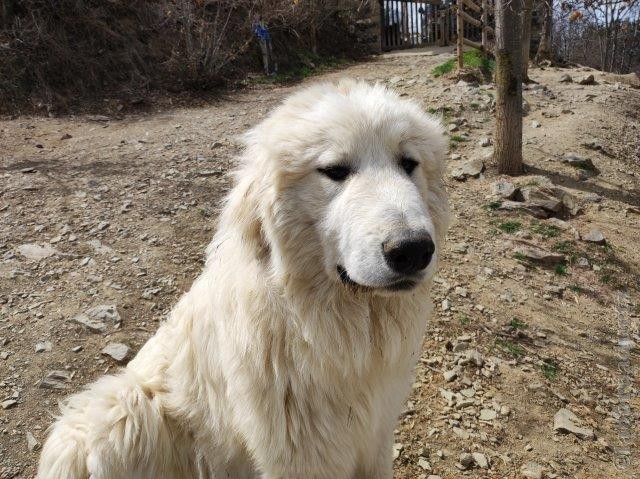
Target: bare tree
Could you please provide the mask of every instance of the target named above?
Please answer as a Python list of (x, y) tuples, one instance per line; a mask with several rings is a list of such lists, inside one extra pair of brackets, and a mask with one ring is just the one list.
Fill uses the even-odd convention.
[(528, 71), (530, 54), (531, 28), (533, 8), (534, 0), (523, 0), (522, 23), (522, 80), (525, 82), (529, 82)]
[(496, 124), (494, 158), (497, 164), (499, 173), (511, 175), (517, 175), (523, 173), (522, 148), (522, 46), (521, 39), (522, 25), (520, 13), (524, 9), (523, 0), (495, 0), (495, 53), (496, 61), (495, 80), (497, 93), (496, 98)]
[(556, 19), (558, 24), (554, 26), (554, 46), (565, 61), (576, 61), (606, 71), (621, 73), (627, 73), (640, 65), (640, 0), (583, 0), (581, 1), (563, 1)]
[(540, 63), (544, 61), (554, 62), (554, 57), (552, 47), (553, 15), (553, 0), (541, 0), (540, 5), (540, 13), (543, 20), (539, 44), (535, 59), (536, 63)]

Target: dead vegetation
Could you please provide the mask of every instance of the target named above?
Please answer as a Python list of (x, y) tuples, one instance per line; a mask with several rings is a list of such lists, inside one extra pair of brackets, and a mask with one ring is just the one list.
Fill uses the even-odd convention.
[(147, 91), (178, 91), (211, 89), (252, 68), (260, 68), (252, 26), (258, 20), (265, 21), (272, 35), (276, 60), (284, 68), (310, 62), (309, 55), (350, 54), (343, 45), (352, 45), (346, 14), (331, 1), (247, 0), (131, 0), (98, 1), (94, 0), (6, 0), (0, 7), (0, 113), (34, 108), (51, 113), (73, 109), (86, 100), (115, 96), (136, 103)]

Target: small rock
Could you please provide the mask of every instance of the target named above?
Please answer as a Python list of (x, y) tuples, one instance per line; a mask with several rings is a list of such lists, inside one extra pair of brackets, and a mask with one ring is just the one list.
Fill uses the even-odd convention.
[(582, 257), (578, 259), (577, 263), (576, 263), (578, 267), (588, 269), (586, 268), (590, 268), (590, 264), (587, 258), (583, 257)]
[(480, 420), (485, 421), (491, 421), (497, 418), (497, 412), (492, 409), (481, 409), (479, 417)]
[(63, 134), (61, 138), (59, 139), (61, 140), (65, 140), (73, 138), (71, 137), (73, 136), (67, 133), (66, 133), (64, 134)]
[(457, 167), (453, 169), (452, 174), (453, 178), (459, 181), (465, 181), (468, 177), (478, 178), (484, 170), (485, 166), (483, 161), (479, 159), (475, 159), (463, 163), (462, 165)]
[(594, 85), (595, 83), (595, 79), (594, 75), (590, 74), (581, 78), (578, 83), (581, 85)]
[(111, 120), (111, 118), (107, 116), (103, 115), (89, 115), (85, 118), (90, 121), (99, 122), (107, 122)]
[(516, 201), (505, 200), (501, 202), (497, 209), (497, 210), (501, 211), (518, 212), (522, 212), (530, 215), (540, 219), (545, 219), (549, 217), (551, 213), (540, 206), (527, 204), (527, 203)]
[(468, 453), (463, 453), (459, 455), (459, 460), (460, 466), (461, 464), (464, 469), (469, 469), (473, 467), (475, 464), (475, 460), (473, 455)]
[(520, 246), (514, 249), (515, 255), (520, 255), (527, 259), (538, 263), (547, 264), (556, 264), (564, 261), (564, 255), (547, 251), (533, 246)]
[(393, 449), (393, 458), (394, 460), (398, 458), (403, 449), (403, 444), (399, 443), (394, 443), (393, 446), (392, 451)]
[(467, 243), (454, 243), (451, 248), (453, 252), (459, 253), (462, 254), (466, 254), (468, 250), (469, 246)]
[(606, 244), (606, 240), (602, 232), (596, 229), (591, 229), (587, 234), (580, 236), (583, 241), (597, 244), (602, 245)]
[(507, 180), (502, 179), (496, 181), (491, 185), (491, 189), (493, 194), (505, 199), (514, 199), (514, 198), (519, 190), (513, 183)]
[(565, 155), (562, 161), (574, 167), (592, 171), (596, 170), (595, 166), (590, 158), (586, 158), (579, 155), (575, 153), (571, 152), (566, 154)]
[(110, 322), (114, 325), (116, 325), (122, 321), (115, 305), (99, 305), (77, 315), (69, 321), (79, 324), (94, 333), (102, 333), (106, 332), (107, 326), (106, 321)]
[(451, 302), (447, 299), (444, 299), (441, 304), (441, 307), (442, 311), (449, 311), (451, 306), (450, 303)]
[(553, 430), (556, 432), (573, 434), (581, 439), (595, 439), (595, 435), (592, 429), (579, 426), (580, 420), (573, 412), (565, 408), (561, 408), (554, 416), (554, 421)]
[(464, 363), (467, 364), (473, 364), (478, 367), (482, 367), (484, 364), (484, 359), (482, 355), (478, 350), (473, 349), (471, 350), (467, 350), (465, 354)]
[(65, 371), (51, 371), (38, 383), (38, 387), (45, 389), (67, 389), (68, 387), (67, 383), (71, 380), (71, 374)]
[(126, 345), (122, 343), (110, 343), (100, 352), (104, 355), (107, 355), (116, 361), (121, 363), (126, 360), (130, 353), (130, 348)]
[(450, 382), (454, 380), (458, 375), (458, 371), (454, 369), (454, 370), (445, 371), (443, 374), (443, 375), (445, 382)]
[(489, 463), (487, 458), (486, 455), (485, 455), (481, 453), (475, 452), (471, 454), (474, 460), (474, 461), (480, 468), (484, 469), (488, 468)]
[(534, 128), (540, 128), (541, 126), (541, 125), (538, 121), (534, 120), (531, 123), (531, 127)]
[(417, 465), (422, 469), (427, 471), (431, 471), (431, 465), (426, 458), (422, 457), (419, 457)]
[(37, 343), (35, 347), (35, 352), (37, 353), (48, 352), (52, 350), (52, 343), (49, 341), (43, 341), (38, 343)]
[(568, 74), (563, 74), (560, 78), (559, 82), (568, 83), (573, 82), (573, 81), (572, 77)]
[(27, 432), (26, 435), (27, 446), (29, 451), (32, 452), (36, 451), (40, 448), (40, 444), (36, 439), (31, 432)]
[(562, 297), (565, 290), (565, 288), (560, 286), (552, 285), (545, 285), (543, 289), (543, 291), (551, 295), (557, 296), (558, 297)]
[(468, 296), (468, 292), (466, 288), (462, 287), (456, 287), (454, 291), (458, 296), (466, 298)]
[(10, 399), (3, 401), (0, 405), (4, 411), (18, 404), (16, 400)]
[(57, 250), (48, 244), (42, 244), (31, 243), (18, 246), (17, 250), (21, 255), (30, 260), (38, 261), (52, 256), (57, 253)]
[(534, 462), (528, 462), (521, 467), (520, 471), (523, 477), (530, 479), (542, 479), (543, 477), (544, 469), (538, 464)]
[(492, 142), (490, 138), (488, 137), (484, 137), (480, 139), (478, 143), (480, 147), (488, 147), (492, 145)]

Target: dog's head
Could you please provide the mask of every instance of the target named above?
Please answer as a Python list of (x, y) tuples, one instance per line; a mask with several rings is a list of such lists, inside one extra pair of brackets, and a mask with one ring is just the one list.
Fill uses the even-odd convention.
[(446, 142), (440, 122), (423, 112), (413, 101), (405, 100), (380, 85), (372, 86), (361, 82), (343, 81), (337, 84), (320, 84), (303, 90), (289, 98), (246, 136), (247, 146), (238, 176), (239, 184), (231, 198), (231, 203), (243, 209), (232, 214), (236, 221), (253, 221), (242, 235), (246, 238), (255, 237), (259, 248), (268, 252), (269, 262), (275, 277), (283, 279), (305, 277), (314, 283), (342, 284), (362, 291), (385, 293), (411, 289), (432, 275), (447, 222), (448, 207), (442, 179)]

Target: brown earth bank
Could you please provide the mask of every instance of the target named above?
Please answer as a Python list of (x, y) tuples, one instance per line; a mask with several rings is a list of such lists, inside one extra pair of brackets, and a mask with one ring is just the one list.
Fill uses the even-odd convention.
[[(508, 180), (497, 175), (491, 158), (494, 88), (431, 76), (431, 68), (451, 57), (450, 52), (385, 55), (306, 82), (349, 76), (382, 82), (444, 117), (451, 139), (447, 178), (454, 216), (434, 292), (436, 312), (429, 325), (412, 393), (399, 420), (394, 448), (396, 478), (633, 478), (640, 467), (638, 416), (640, 282), (640, 92), (586, 69), (531, 69), (535, 83), (525, 86), (524, 153), (528, 174)], [(297, 86), (258, 86), (196, 108), (176, 108), (119, 117), (84, 116), (61, 118), (21, 117), (0, 122), (0, 468), (0, 479), (34, 477), (39, 448), (63, 398), (105, 373), (112, 372), (129, 359), (153, 333), (201, 269), (204, 250), (213, 233), (221, 199), (230, 186), (229, 172), (239, 147), (236, 137), (254, 124)], [(81, 320), (94, 319), (92, 331), (72, 320)], [(595, 81), (582, 85), (580, 79), (592, 74)], [(114, 342), (127, 346), (113, 348), (102, 351)]]

